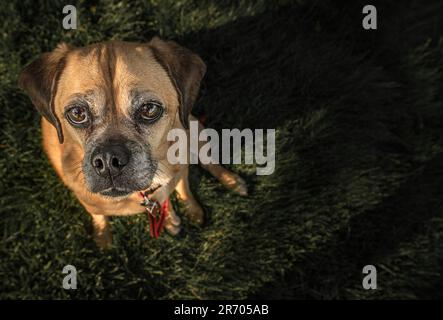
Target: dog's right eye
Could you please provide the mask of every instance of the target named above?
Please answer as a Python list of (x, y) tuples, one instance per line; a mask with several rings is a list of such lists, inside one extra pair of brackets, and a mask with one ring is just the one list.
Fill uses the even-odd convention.
[(69, 122), (74, 125), (83, 125), (87, 123), (89, 119), (88, 114), (87, 108), (83, 106), (74, 106), (66, 111), (65, 115)]

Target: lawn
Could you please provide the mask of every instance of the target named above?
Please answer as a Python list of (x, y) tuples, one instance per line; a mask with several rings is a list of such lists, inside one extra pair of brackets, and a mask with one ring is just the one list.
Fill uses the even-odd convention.
[[(256, 298), (328, 299), (443, 298), (443, 40), (442, 3), (438, 1), (374, 1), (379, 17), (378, 30), (366, 31), (361, 28), (363, 1), (214, 1), (202, 0), (74, 1), (78, 15), (78, 30), (62, 29), (64, 1), (11, 1), (0, 3), (0, 299), (41, 299), (233, 299)], [(149, 238), (146, 216), (112, 217), (114, 248), (104, 252), (97, 249), (91, 237), (92, 226), (89, 215), (58, 179), (42, 150), (39, 124), (40, 116), (17, 85), (20, 70), (42, 52), (49, 51), (62, 41), (78, 46), (111, 39), (145, 42), (155, 35), (175, 40), (198, 53), (207, 64), (207, 73), (193, 114), (206, 117), (206, 125), (219, 130), (226, 128), (276, 128), (276, 171), (270, 176), (256, 176), (254, 165), (232, 165), (228, 167), (248, 180), (249, 196), (244, 198), (226, 190), (212, 177), (196, 165), (191, 167), (191, 186), (208, 215), (205, 228), (192, 227), (185, 218), (183, 231), (176, 239), (165, 234), (158, 240)], [(363, 290), (362, 285), (364, 265), (376, 265), (378, 272), (378, 290)], [(78, 290), (62, 289), (63, 266), (73, 264), (78, 270)], [(181, 204), (173, 202), (179, 213)]]

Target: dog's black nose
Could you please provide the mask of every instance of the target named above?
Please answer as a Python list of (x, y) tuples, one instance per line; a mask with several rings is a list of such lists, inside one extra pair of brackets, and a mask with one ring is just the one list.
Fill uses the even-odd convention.
[(109, 145), (109, 146), (98, 148), (95, 150), (91, 158), (91, 162), (97, 174), (101, 176), (106, 176), (110, 175), (112, 177), (116, 176), (121, 173), (122, 169), (126, 166), (129, 161), (129, 151), (126, 147), (119, 145)]

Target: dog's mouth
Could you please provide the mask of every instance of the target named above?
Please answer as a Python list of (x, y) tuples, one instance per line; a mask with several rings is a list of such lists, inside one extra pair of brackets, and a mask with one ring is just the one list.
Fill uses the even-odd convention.
[(109, 197), (124, 197), (134, 192), (133, 190), (126, 189), (120, 188), (113, 187), (106, 189), (99, 192), (101, 195)]
[[(110, 187), (99, 192), (99, 194), (100, 194), (107, 197), (125, 197), (137, 191), (135, 191), (135, 190), (123, 188), (114, 187)], [(151, 194), (161, 187), (161, 185), (159, 184), (155, 184), (144, 190), (145, 195), (146, 194)]]

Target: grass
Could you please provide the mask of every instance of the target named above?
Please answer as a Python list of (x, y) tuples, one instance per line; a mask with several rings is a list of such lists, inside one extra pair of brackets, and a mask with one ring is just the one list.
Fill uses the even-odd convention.
[[(79, 29), (68, 31), (61, 28), (63, 1), (6, 1), (0, 5), (1, 41), (0, 56), (0, 299), (93, 299), (104, 298), (173, 299), (228, 299), (261, 298), (338, 299), (442, 298), (443, 228), (443, 104), (443, 47), (440, 18), (443, 6), (436, 1), (412, 1), (400, 5), (395, 1), (375, 2), (379, 13), (379, 30), (365, 32), (361, 27), (362, 2), (326, 1), (168, 1), (78, 1)], [(109, 39), (148, 41), (153, 34), (175, 40), (199, 53), (209, 68), (193, 114), (206, 114), (208, 126), (215, 128), (276, 128), (276, 172), (270, 176), (256, 176), (254, 165), (230, 166), (248, 180), (251, 195), (245, 199), (227, 191), (208, 174), (194, 165), (191, 169), (191, 185), (208, 214), (208, 226), (203, 229), (194, 228), (185, 221), (184, 232), (177, 238), (164, 236), (157, 241), (149, 238), (145, 216), (112, 218), (115, 247), (111, 251), (99, 252), (91, 238), (91, 221), (83, 208), (57, 178), (42, 151), (40, 140), (39, 116), (16, 84), (20, 69), (42, 52), (51, 50), (61, 40), (78, 46)], [(378, 270), (378, 290), (364, 291), (361, 286), (363, 265), (374, 264)], [(62, 290), (63, 265), (75, 265), (78, 271), (78, 290)]]

